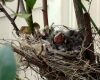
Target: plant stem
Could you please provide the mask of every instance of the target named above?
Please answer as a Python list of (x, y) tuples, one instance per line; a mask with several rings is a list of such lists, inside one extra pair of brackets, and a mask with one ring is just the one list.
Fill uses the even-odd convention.
[(29, 14), (31, 14), (31, 16), (29, 16), (26, 20), (26, 21), (29, 26), (31, 33), (34, 34), (34, 30), (35, 32), (34, 28), (32, 15), (32, 11), (31, 8), (27, 7), (26, 7), (28, 15)]

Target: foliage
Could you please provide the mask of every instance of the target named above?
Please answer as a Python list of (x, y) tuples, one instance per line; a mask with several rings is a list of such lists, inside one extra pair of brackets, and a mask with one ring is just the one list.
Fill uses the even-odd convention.
[(27, 7), (31, 8), (31, 10), (34, 6), (36, 2), (36, 0), (25, 0)]
[[(44, 32), (48, 31), (48, 35), (45, 34), (47, 38), (43, 39), (43, 35), (40, 36), (39, 39), (36, 39), (36, 37), (29, 35), (23, 33), (19, 38), (20, 38), (18, 41), (20, 46), (19, 47), (14, 45), (12, 45), (13, 48), (16, 53), (22, 56), (21, 60), (22, 62), (25, 61), (29, 64), (27, 66), (25, 63), (26, 68), (30, 67), (32, 70), (35, 64), (36, 67), (39, 67), (40, 73), (38, 73), (42, 76), (47, 78), (51, 80), (88, 80), (92, 80), (99, 78), (100, 72), (98, 69), (99, 61), (98, 61), (96, 65), (95, 60), (95, 58), (92, 63), (90, 59), (94, 59), (92, 58), (91, 57), (91, 51), (94, 55), (94, 51), (93, 49), (91, 50), (90, 48), (92, 44), (92, 36), (90, 20), (92, 24), (93, 24), (97, 31), (98, 33), (98, 29), (97, 27), (90, 16), (87, 16), (89, 17), (85, 19), (86, 15), (83, 20), (86, 20), (80, 23), (85, 25), (86, 32), (84, 34), (80, 31), (77, 32), (77, 31), (70, 30), (69, 33), (64, 33), (64, 43), (59, 45), (59, 44), (54, 43), (54, 39), (55, 35), (57, 37), (56, 32), (54, 35), (54, 28), (52, 27), (47, 31), (47, 29), (44, 30)], [(13, 80), (15, 76), (16, 72), (16, 66), (14, 58), (12, 48), (11, 50), (11, 46), (7, 46), (0, 49), (0, 79), (3, 80)], [(18, 0), (18, 5), (16, 13), (14, 11), (15, 16), (12, 19), (3, 7), (1, 7), (1, 11), (4, 12), (9, 19), (12, 23), (15, 23), (15, 21), (14, 21), (18, 15), (19, 16), (25, 18), (26, 21), (32, 32), (33, 31), (34, 33), (34, 28), (32, 14), (32, 10), (37, 0), (24, 0), (26, 5), (27, 6), (23, 6), (25, 9), (25, 13), (23, 14), (22, 12), (21, 14), (18, 12), (19, 8), (19, 1), (21, 0)], [(77, 3), (79, 10), (84, 11), (89, 15), (88, 12), (82, 3), (78, 4)], [(88, 55), (87, 54), (88, 52), (89, 58), (86, 56), (84, 59), (84, 54)], [(86, 23), (84, 22), (88, 20), (88, 25), (84, 24)], [(95, 78), (93, 74), (92, 76), (93, 72), (96, 76), (96, 78)], [(79, 20), (83, 18), (78, 16), (79, 18)], [(88, 39), (91, 37), (90, 43)], [(89, 2), (91, 0), (85, 0)], [(56, 45), (55, 49), (53, 46), (55, 46)], [(62, 47), (64, 47), (64, 51), (63, 49)], [(77, 2), (81, 2), (81, 0), (80, 1)], [(84, 14), (81, 15), (84, 16)], [(13, 24), (14, 26), (16, 25), (14, 24)], [(59, 39), (60, 41), (59, 37), (57, 40)], [(9, 74), (6, 73), (10, 72), (9, 73)], [(56, 48), (59, 47), (58, 49)], [(18, 79), (20, 78), (15, 78)], [(44, 9), (43, 11), (45, 11)], [(82, 25), (81, 27), (83, 27)], [(24, 61), (23, 59), (24, 57)], [(3, 61), (4, 59), (4, 63)], [(66, 35), (68, 36), (65, 36)], [(5, 63), (7, 64), (4, 64)], [(5, 77), (6, 76), (8, 77)]]
[(16, 14), (15, 12), (15, 16), (16, 15), (19, 17), (26, 19), (30, 17), (31, 15), (32, 14), (24, 13), (20, 13)]
[(26, 19), (26, 21), (30, 29), (30, 31), (33, 35), (34, 33), (34, 28), (32, 15), (32, 10), (37, 0), (25, 0), (26, 6), (26, 12), (27, 14), (31, 14), (31, 16)]
[(1, 49), (0, 47), (0, 80), (14, 80), (16, 75), (16, 62), (14, 58), (14, 53), (12, 49), (11, 45), (10, 45), (6, 43)]

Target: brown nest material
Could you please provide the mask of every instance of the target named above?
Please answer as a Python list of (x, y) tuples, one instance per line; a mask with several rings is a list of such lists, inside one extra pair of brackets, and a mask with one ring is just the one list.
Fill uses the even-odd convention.
[[(100, 67), (99, 63), (89, 64), (89, 60), (83, 60), (81, 56), (82, 50), (81, 48), (81, 50), (77, 50), (67, 51), (63, 52), (59, 50), (53, 49), (51, 45), (51, 48), (49, 45), (49, 47), (45, 44), (44, 40), (40, 39), (42, 40), (38, 40), (38, 42), (34, 40), (29, 41), (33, 43), (26, 44), (28, 45), (21, 43), (19, 44), (22, 46), (18, 47), (14, 46), (14, 45), (12, 46), (15, 52), (24, 57), (28, 63), (36, 66), (39, 67), (40, 72), (39, 74), (44, 77), (45, 77), (49, 80), (100, 80), (100, 72), (99, 67)], [(38, 48), (40, 48), (40, 50), (37, 50), (35, 45), (38, 44)]]

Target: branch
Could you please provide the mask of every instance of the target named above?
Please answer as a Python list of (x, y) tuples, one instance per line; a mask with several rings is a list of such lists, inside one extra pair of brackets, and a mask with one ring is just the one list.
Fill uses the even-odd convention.
[(90, 11), (91, 5), (93, 0), (91, 0), (89, 4), (89, 6), (88, 13)]
[[(87, 58), (88, 59), (90, 60), (90, 63), (94, 63), (95, 62), (95, 55), (94, 55), (94, 44), (93, 44), (92, 29), (91, 29), (90, 16), (89, 13), (84, 13), (84, 21), (85, 21), (85, 36), (84, 37), (86, 37), (85, 42), (84, 42), (84, 47), (86, 47), (87, 48), (88, 47), (89, 50), (86, 49), (84, 53), (85, 53), (85, 55), (83, 54), (83, 57)], [(88, 58), (86, 56), (88, 56)], [(90, 50), (92, 50), (90, 51)], [(88, 46), (89, 46), (89, 47)], [(92, 52), (91, 52), (92, 51)]]
[(14, 16), (13, 20), (14, 22), (17, 17), (17, 15), (19, 10), (20, 2), (22, 1), (18, 0), (17, 8), (15, 16)]
[(26, 12), (25, 9), (24, 5), (23, 0), (18, 0), (17, 8), (16, 13), (16, 14), (13, 19), (15, 22), (16, 17), (17, 19), (17, 15), (18, 13), (20, 8), (20, 12)]
[(44, 25), (44, 26), (48, 26), (48, 17), (47, 4), (47, 0), (42, 0), (43, 2), (43, 11), (42, 9), (43, 13)]
[[(94, 22), (92, 18), (90, 16), (90, 20), (93, 25), (95, 29), (99, 35), (100, 37), (100, 31), (97, 26)], [(85, 12), (88, 12), (84, 6), (82, 2), (80, 3), (82, 8)]]
[(48, 55), (57, 55), (61, 57), (65, 57), (66, 59), (73, 60), (77, 60), (77, 56), (78, 56), (80, 51), (69, 51), (63, 52), (59, 50), (52, 49), (47, 51), (49, 52)]
[(14, 51), (15, 52), (23, 57), (30, 63), (39, 67), (40, 68), (42, 68), (44, 65), (39, 59), (38, 60), (36, 56), (31, 56), (31, 57), (23, 51), (13, 46), (12, 47)]
[(20, 12), (22, 13), (26, 13), (26, 12), (23, 0), (20, 0)]
[(49, 0), (42, 0), (43, 10), (42, 8), (43, 16), (44, 28), (45, 35), (48, 36), (50, 33), (48, 22), (48, 15), (47, 2)]
[(82, 30), (84, 27), (85, 26), (84, 23), (83, 11), (80, 3), (81, 3), (81, 0), (73, 0), (75, 10), (76, 18), (79, 30)]
[(19, 36), (19, 30), (17, 26), (13, 20), (13, 18), (11, 18), (11, 17), (1, 4), (0, 5), (0, 11), (2, 11), (10, 21), (13, 26), (15, 30), (17, 35)]

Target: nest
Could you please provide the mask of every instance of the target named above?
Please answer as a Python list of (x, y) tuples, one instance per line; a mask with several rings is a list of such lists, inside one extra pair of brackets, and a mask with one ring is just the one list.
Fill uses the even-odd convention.
[[(55, 47), (54, 49), (52, 44), (51, 46), (47, 40), (39, 39), (37, 40), (31, 36), (28, 36), (28, 38), (23, 40), (20, 40), (20, 45), (21, 46), (17, 47), (13, 45), (14, 51), (24, 57), (28, 63), (34, 65), (39, 68), (39, 74), (44, 77), (45, 77), (49, 80), (100, 80), (100, 72), (99, 67), (100, 67), (99, 63), (90, 64), (89, 60), (85, 60), (82, 58), (82, 54), (84, 50), (83, 49), (81, 45), (82, 45), (82, 37), (79, 33), (78, 31), (77, 34), (68, 36), (69, 37), (71, 38), (67, 45), (67, 46), (71, 46), (65, 49), (67, 50), (64, 51), (55, 49)], [(80, 35), (77, 35), (78, 33)], [(78, 43), (80, 44), (77, 44)]]

